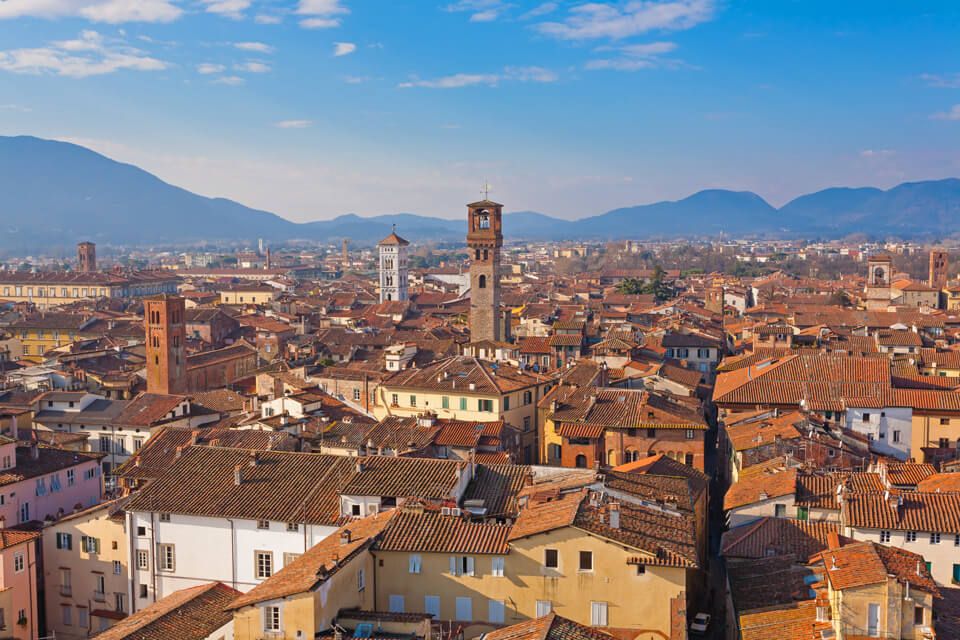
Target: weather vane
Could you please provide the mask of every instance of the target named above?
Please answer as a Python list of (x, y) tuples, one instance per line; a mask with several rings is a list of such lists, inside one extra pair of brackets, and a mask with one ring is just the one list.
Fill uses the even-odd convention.
[(485, 180), (481, 191), (484, 200), (488, 200), (488, 195), (491, 188), (491, 185)]

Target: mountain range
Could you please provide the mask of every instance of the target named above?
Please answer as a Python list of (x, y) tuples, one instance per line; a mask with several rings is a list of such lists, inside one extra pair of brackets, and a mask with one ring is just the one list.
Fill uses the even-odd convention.
[[(331, 242), (346, 237), (356, 244), (371, 244), (386, 236), (394, 223), (402, 235), (413, 241), (460, 241), (465, 236), (465, 220), (452, 220), (402, 213), (365, 217), (349, 214), (323, 221), (295, 223), (268, 211), (253, 209), (228, 199), (204, 197), (172, 185), (135, 166), (117, 162), (80, 145), (25, 136), (0, 138), (0, 248), (17, 253), (71, 245), (82, 238), (109, 244), (155, 245), (264, 239), (276, 242), (299, 239)], [(531, 211), (505, 213), (504, 232), (508, 239), (549, 240), (692, 237), (725, 235), (839, 237), (858, 232), (876, 238), (891, 236), (910, 238), (953, 236), (960, 224), (960, 180), (952, 178), (901, 184), (890, 189), (836, 187), (801, 196), (777, 209), (752, 192), (715, 189), (700, 191), (684, 199), (626, 207), (574, 220), (564, 220)]]

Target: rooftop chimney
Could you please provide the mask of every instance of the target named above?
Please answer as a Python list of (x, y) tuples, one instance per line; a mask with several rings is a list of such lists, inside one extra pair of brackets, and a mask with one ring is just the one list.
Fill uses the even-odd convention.
[(614, 502), (609, 504), (608, 508), (609, 516), (609, 526), (614, 529), (620, 529), (620, 507), (619, 503)]
[(236, 486), (241, 485), (242, 481), (242, 464), (237, 464), (234, 469), (234, 482)]
[(189, 443), (192, 447), (193, 446), (197, 444), (199, 438), (200, 432), (199, 430), (192, 430)]
[(351, 532), (348, 528), (341, 531), (340, 540), (340, 544), (344, 545), (345, 544), (349, 544), (351, 541)]
[(175, 459), (179, 459), (181, 457), (184, 447), (184, 445), (180, 445), (176, 447), (175, 454)]

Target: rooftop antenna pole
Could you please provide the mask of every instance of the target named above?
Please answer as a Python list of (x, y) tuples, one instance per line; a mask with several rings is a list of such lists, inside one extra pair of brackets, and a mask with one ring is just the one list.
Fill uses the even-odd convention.
[(488, 199), (489, 190), (491, 189), (491, 185), (487, 182), (489, 181), (484, 180), (484, 185), (483, 183), (481, 192), (484, 200)]

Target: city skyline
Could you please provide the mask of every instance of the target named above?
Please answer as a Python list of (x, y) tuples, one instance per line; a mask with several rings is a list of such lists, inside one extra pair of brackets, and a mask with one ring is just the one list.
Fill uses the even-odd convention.
[(256, 1), (7, 0), (0, 5), (0, 110), (3, 135), (28, 134), (76, 142), (201, 194), (227, 197), (299, 221), (329, 219), (345, 213), (372, 215), (402, 211), (455, 219), (464, 194), (478, 194), (484, 178), (494, 185), (490, 196), (516, 210), (533, 210), (572, 220), (618, 207), (684, 197), (706, 187), (751, 190), (777, 206), (801, 194), (836, 185), (890, 187), (903, 181), (960, 176), (960, 48), (951, 30), (960, 13), (946, 2), (926, 5), (923, 12), (890, 2), (866, 15), (852, 7), (679, 0), (660, 3), (516, 3), (476, 0), (431, 4), (408, 2), (376, 7), (351, 0)]

